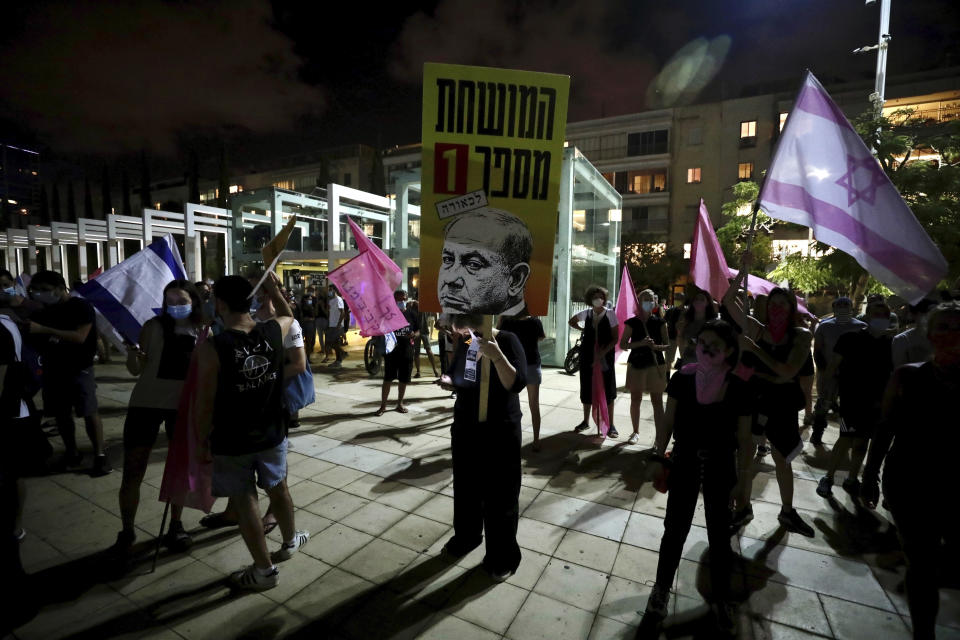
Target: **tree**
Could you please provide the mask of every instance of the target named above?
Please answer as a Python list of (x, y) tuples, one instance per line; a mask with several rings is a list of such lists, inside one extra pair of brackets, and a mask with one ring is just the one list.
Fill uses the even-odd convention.
[[(743, 181), (732, 185), (733, 200), (723, 204), (721, 208), (723, 225), (715, 232), (729, 266), (736, 268), (740, 263), (742, 254), (746, 248), (752, 218), (750, 213), (759, 193), (759, 186), (754, 181)], [(772, 263), (772, 244), (770, 236), (772, 228), (777, 223), (760, 210), (757, 215), (756, 228), (752, 249), (754, 258), (751, 273), (760, 276), (766, 275), (768, 265)]]
[(635, 285), (641, 288), (650, 288), (663, 297), (669, 296), (672, 283), (687, 272), (687, 262), (683, 258), (682, 252), (667, 250), (663, 243), (634, 242), (624, 244), (622, 248), (622, 255), (624, 262), (630, 269), (631, 277)]
[(871, 109), (854, 120), (854, 126), (868, 144), (874, 144), (879, 162), (916, 217), (946, 258), (949, 270), (947, 280), (951, 282), (960, 275), (960, 120), (941, 122), (923, 117), (913, 109), (903, 109), (879, 119)]

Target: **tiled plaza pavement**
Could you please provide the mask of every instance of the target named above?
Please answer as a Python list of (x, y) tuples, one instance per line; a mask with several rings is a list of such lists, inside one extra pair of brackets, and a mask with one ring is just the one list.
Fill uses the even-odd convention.
[[(483, 547), (454, 565), (438, 553), (451, 532), (452, 496), (449, 432), (452, 400), (424, 377), (408, 388), (410, 413), (375, 416), (381, 381), (366, 377), (355, 353), (340, 373), (316, 366), (317, 403), (302, 413), (303, 427), (291, 435), (289, 479), (298, 525), (313, 536), (303, 552), (282, 566), (280, 587), (260, 594), (232, 595), (223, 578), (250, 560), (236, 529), (205, 531), (197, 526), (201, 513), (187, 510), (184, 525), (196, 535), (190, 554), (161, 553), (156, 572), (150, 573), (149, 545), (159, 526), (163, 507), (157, 500), (165, 450), (158, 445), (143, 488), (137, 535), (146, 556), (126, 577), (110, 578), (97, 555), (112, 544), (119, 527), (117, 500), (120, 471), (98, 480), (79, 473), (29, 479), (23, 560), (40, 585), (41, 613), (14, 631), (16, 638), (55, 638), (76, 634), (91, 638), (273, 638), (294, 635), (311, 638), (592, 639), (633, 637), (654, 580), (666, 496), (655, 492), (645, 472), (646, 453), (654, 438), (649, 404), (643, 406), (639, 446), (627, 446), (629, 397), (621, 394), (615, 412), (622, 439), (602, 443), (570, 432), (581, 416), (577, 379), (547, 368), (541, 390), (544, 451), (536, 454), (524, 447), (519, 538), (524, 554), (519, 571), (504, 584), (494, 584), (478, 566)], [(787, 639), (820, 637), (871, 640), (909, 638), (901, 556), (886, 513), (860, 511), (838, 486), (830, 503), (814, 493), (825, 455), (809, 446), (795, 464), (796, 506), (817, 531), (811, 540), (778, 527), (779, 496), (771, 465), (765, 463), (755, 481), (755, 520), (731, 543), (741, 557), (734, 581), (745, 600), (741, 608), (741, 637)], [(664, 637), (714, 637), (705, 625), (706, 537), (701, 504), (684, 550)], [(134, 383), (120, 364), (97, 367), (102, 410), (112, 459), (119, 466), (125, 404)], [(960, 638), (960, 593), (942, 591), (939, 638)], [(533, 437), (525, 414), (525, 445)]]

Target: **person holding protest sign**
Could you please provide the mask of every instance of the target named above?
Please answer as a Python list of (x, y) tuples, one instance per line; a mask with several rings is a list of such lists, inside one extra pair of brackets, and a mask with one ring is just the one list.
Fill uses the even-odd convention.
[[(131, 375), (139, 377), (130, 398), (123, 434), (124, 456), (123, 475), (118, 497), (122, 524), (113, 551), (122, 554), (128, 553), (136, 538), (134, 525), (140, 497), (140, 489), (149, 461), (149, 457), (163, 422), (168, 442), (172, 442), (180, 397), (192, 354), (204, 324), (202, 299), (194, 284), (184, 280), (173, 280), (164, 287), (161, 314), (145, 323), (141, 331), (139, 345), (128, 347), (126, 366)], [(163, 543), (173, 551), (185, 551), (193, 542), (183, 527), (181, 517), (184, 506), (173, 503), (169, 530), (163, 537)]]
[(617, 438), (618, 433), (613, 423), (613, 413), (616, 396), (615, 363), (614, 350), (619, 337), (619, 329), (615, 311), (606, 308), (608, 293), (604, 287), (593, 285), (585, 290), (584, 301), (591, 307), (574, 315), (569, 321), (569, 326), (583, 332), (580, 354), (580, 399), (583, 406), (583, 421), (573, 429), (578, 433), (588, 429), (592, 406), (599, 435)]
[[(505, 581), (515, 572), (521, 561), (521, 552), (516, 538), (519, 516), (521, 417), (519, 393), (526, 385), (527, 364), (523, 348), (517, 336), (506, 331), (493, 330), (493, 336), (483, 336), (483, 316), (475, 314), (453, 316), (452, 329), (466, 338), (458, 346), (451, 366), (438, 382), (443, 389), (458, 391), (451, 434), (454, 487), (454, 535), (443, 547), (448, 556), (462, 557), (479, 545), (485, 534), (486, 550), (483, 566), (497, 581)], [(481, 358), (489, 358), (490, 368), (486, 423), (479, 423)]]
[(438, 278), (438, 296), (443, 312), (456, 314), (471, 313), (517, 315), (526, 310), (524, 295), (526, 284), (531, 272), (530, 261), (533, 248), (532, 236), (522, 219), (506, 211), (489, 208), (480, 208), (457, 216), (445, 226), (440, 272)]
[(406, 387), (410, 383), (412, 370), (414, 362), (414, 345), (419, 336), (419, 315), (415, 309), (404, 308), (407, 296), (406, 290), (399, 290), (394, 293), (394, 298), (400, 311), (409, 324), (394, 331), (396, 342), (394, 349), (384, 355), (384, 376), (381, 391), (381, 405), (376, 413), (378, 417), (385, 412), (393, 379), (398, 381), (398, 396), (396, 411), (400, 413), (408, 413), (407, 409), (403, 403)]

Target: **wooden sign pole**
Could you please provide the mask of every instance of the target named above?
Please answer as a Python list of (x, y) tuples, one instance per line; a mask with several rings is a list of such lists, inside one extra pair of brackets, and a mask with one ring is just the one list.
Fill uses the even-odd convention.
[[(488, 398), (490, 382), (490, 361), (488, 357), (483, 357), (480, 362), (481, 370), (479, 403), (478, 422), (482, 423), (487, 420), (488, 406)], [(485, 340), (493, 340), (493, 316), (486, 314), (483, 318), (483, 324), (482, 331)]]

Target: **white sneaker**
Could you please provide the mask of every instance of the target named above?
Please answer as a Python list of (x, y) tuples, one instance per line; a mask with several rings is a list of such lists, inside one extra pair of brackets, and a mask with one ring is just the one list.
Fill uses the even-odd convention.
[(274, 567), (271, 572), (266, 575), (262, 575), (255, 565), (251, 565), (232, 574), (229, 580), (231, 585), (236, 589), (250, 591), (263, 591), (271, 589), (277, 586), (279, 582), (279, 572), (278, 568)]
[(273, 562), (282, 562), (291, 558), (309, 539), (309, 533), (306, 531), (297, 531), (294, 536), (292, 541), (283, 543), (279, 550), (270, 555)]
[(639, 436), (638, 433), (632, 433), (628, 440), (628, 444), (637, 444), (639, 440)]

